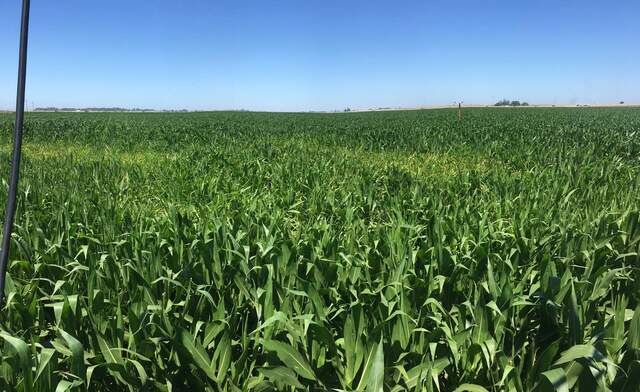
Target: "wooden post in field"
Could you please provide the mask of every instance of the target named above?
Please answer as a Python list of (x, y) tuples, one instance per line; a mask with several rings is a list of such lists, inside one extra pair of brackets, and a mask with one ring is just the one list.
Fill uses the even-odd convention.
[(458, 102), (458, 120), (460, 123), (461, 119), (461, 102)]

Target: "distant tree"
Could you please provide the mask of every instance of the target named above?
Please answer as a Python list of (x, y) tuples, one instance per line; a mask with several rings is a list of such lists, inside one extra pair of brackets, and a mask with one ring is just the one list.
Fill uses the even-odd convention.
[(347, 108), (344, 109), (344, 112), (350, 112), (351, 110), (351, 109), (347, 107)]
[(520, 102), (519, 100), (515, 100), (511, 101), (506, 99), (503, 99), (494, 104), (494, 106), (512, 106), (516, 107), (521, 106), (528, 106), (530, 105), (526, 102)]
[(623, 105), (624, 103), (624, 101), (620, 101), (619, 104)]

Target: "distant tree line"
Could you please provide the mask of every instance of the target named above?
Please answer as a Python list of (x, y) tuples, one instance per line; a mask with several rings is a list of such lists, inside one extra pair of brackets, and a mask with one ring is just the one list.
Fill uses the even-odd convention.
[(530, 105), (526, 102), (521, 102), (517, 100), (510, 101), (506, 99), (503, 99), (494, 104), (494, 106), (528, 106)]

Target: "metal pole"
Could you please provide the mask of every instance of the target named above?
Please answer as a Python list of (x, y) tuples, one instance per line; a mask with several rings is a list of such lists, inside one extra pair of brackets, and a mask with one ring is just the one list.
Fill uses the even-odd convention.
[(7, 203), (0, 256), (0, 305), (4, 303), (5, 278), (10, 247), (12, 229), (16, 206), (16, 202), (18, 187), (24, 117), (27, 53), (30, 0), (23, 0), (21, 25), (19, 61), (16, 106), (16, 118), (13, 139), (13, 148), (11, 170)]

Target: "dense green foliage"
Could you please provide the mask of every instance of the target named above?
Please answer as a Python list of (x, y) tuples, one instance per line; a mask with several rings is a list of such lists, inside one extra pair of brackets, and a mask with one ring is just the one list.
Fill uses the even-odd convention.
[(503, 99), (494, 104), (494, 106), (528, 106), (530, 105), (526, 102), (521, 102), (517, 100), (510, 101), (506, 99)]
[[(636, 109), (469, 109), (459, 123), (453, 110), (333, 114), (207, 113), (187, 114), (68, 114), (36, 113), (28, 116), (19, 207), (13, 240), (6, 305), (0, 312), (0, 389), (21, 391), (78, 390), (247, 390), (468, 391), (591, 390), (637, 391), (640, 378), (640, 219), (640, 111)], [(5, 178), (9, 165), (11, 116), (0, 115), (2, 173)], [(3, 183), (0, 200), (4, 206), (7, 186)]]

